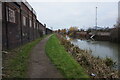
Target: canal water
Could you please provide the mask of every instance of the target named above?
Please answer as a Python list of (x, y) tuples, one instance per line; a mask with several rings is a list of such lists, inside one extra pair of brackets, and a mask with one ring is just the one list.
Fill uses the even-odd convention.
[[(98, 57), (103, 58), (110, 57), (110, 58), (118, 63), (118, 58), (120, 54), (119, 51), (120, 53), (120, 45), (116, 44), (117, 43), (113, 43), (106, 41), (99, 41), (85, 40), (77, 39), (73, 39), (72, 38), (71, 43), (77, 46), (82, 49), (86, 50), (90, 50), (93, 52), (91, 54), (96, 57), (100, 56)], [(68, 36), (67, 39), (69, 39)]]

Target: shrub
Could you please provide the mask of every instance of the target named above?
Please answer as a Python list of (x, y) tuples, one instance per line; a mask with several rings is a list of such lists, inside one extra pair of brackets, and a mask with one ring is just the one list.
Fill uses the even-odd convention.
[(105, 60), (105, 64), (108, 66), (112, 66), (116, 63), (115, 62), (114, 63), (112, 59), (107, 57)]

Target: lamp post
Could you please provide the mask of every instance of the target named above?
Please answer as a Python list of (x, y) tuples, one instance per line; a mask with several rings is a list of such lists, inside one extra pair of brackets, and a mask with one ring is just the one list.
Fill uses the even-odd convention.
[(99, 7), (96, 7), (96, 15), (95, 24), (95, 28), (97, 31), (97, 8)]

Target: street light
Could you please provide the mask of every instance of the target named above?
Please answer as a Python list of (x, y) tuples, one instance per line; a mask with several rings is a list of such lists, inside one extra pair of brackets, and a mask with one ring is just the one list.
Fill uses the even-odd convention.
[(96, 7), (96, 18), (95, 22), (96, 24), (95, 28), (97, 31), (97, 8), (99, 7)]

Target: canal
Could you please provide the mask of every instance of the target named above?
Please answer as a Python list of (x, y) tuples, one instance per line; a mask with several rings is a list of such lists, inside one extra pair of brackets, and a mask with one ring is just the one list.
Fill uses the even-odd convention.
[[(117, 43), (113, 43), (106, 41), (99, 41), (85, 40), (77, 39), (73, 39), (72, 38), (71, 43), (77, 46), (81, 49), (87, 50), (91, 50), (93, 52), (91, 54), (96, 57), (100, 56), (98, 57), (103, 58), (104, 58), (108, 57), (117, 62), (118, 64), (118, 57), (120, 53), (119, 54), (120, 46), (120, 45), (116, 44)], [(68, 36), (67, 39), (69, 39)]]

